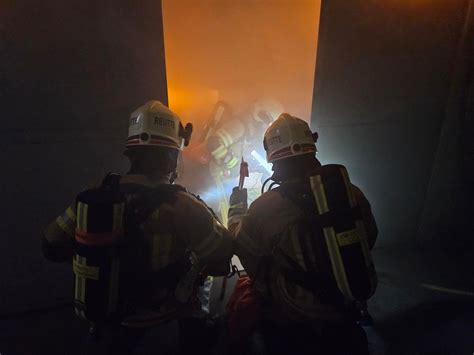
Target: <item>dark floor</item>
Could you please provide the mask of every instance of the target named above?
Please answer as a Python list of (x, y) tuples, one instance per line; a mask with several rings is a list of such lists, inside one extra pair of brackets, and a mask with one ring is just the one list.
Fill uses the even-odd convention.
[[(435, 355), (474, 354), (474, 295), (454, 293), (458, 291), (473, 292), (474, 288), (472, 281), (473, 268), (463, 267), (461, 261), (455, 265), (449, 263), (450, 257), (426, 253), (378, 249), (374, 254), (380, 281), (377, 293), (369, 303), (370, 310), (374, 319), (374, 326), (365, 328), (368, 335), (371, 352), (375, 354), (430, 354)], [(33, 312), (15, 313), (0, 315), (0, 355), (28, 354), (49, 355), (81, 354), (81, 347), (87, 337), (87, 325), (77, 319), (68, 305), (59, 305), (55, 308), (39, 309)], [(136, 354), (170, 354), (175, 353), (177, 341), (177, 325), (173, 323), (152, 331), (147, 335)], [(221, 280), (217, 279), (213, 287), (211, 313), (222, 313), (224, 302), (219, 302), (217, 298), (220, 291)], [(227, 298), (236, 279), (228, 283)]]

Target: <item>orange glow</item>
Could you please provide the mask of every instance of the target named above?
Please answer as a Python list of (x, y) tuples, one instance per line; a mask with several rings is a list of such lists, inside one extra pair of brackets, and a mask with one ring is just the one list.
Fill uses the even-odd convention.
[(263, 96), (271, 96), (282, 103), (286, 111), (308, 120), (310, 116), (316, 56), (317, 40), (321, 0), (163, 0), (164, 34), (170, 108), (176, 111), (185, 122), (191, 121), (199, 128), (212, 110), (214, 103), (220, 99), (227, 100), (233, 106), (235, 111), (244, 110), (250, 106), (253, 101)]
[(190, 122), (195, 123), (196, 117), (202, 117), (208, 114), (207, 108), (212, 108), (214, 104), (219, 100), (218, 90), (213, 90), (201, 88), (183, 87), (168, 85), (168, 95), (169, 107), (171, 108), (182, 117), (184, 123)]

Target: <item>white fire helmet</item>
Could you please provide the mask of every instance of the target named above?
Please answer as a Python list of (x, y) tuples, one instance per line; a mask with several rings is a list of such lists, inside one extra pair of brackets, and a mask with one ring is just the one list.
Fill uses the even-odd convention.
[(137, 146), (159, 146), (172, 148), (181, 150), (183, 147), (188, 145), (192, 131), (192, 125), (188, 123), (184, 128), (178, 116), (167, 107), (160, 102), (155, 100), (151, 100), (141, 106), (132, 113), (130, 117), (128, 136), (126, 143), (126, 147)]
[(254, 102), (253, 111), (252, 115), (255, 120), (261, 122), (269, 124), (277, 118), (284, 110), (282, 104), (273, 98), (268, 96), (265, 96), (261, 98)]
[(287, 113), (282, 113), (275, 122), (274, 121), (266, 131), (264, 137), (264, 145), (267, 155), (267, 161), (272, 163), (278, 160), (299, 155), (312, 153), (313, 154), (317, 152), (315, 143), (318, 136), (316, 132), (312, 133), (309, 126), (304, 120), (294, 117)]

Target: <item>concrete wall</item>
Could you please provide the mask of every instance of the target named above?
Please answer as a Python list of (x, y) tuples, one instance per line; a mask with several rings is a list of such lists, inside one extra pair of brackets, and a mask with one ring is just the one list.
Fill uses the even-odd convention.
[(420, 244), (427, 244), (432, 243), (460, 257), (474, 251), (474, 221), (472, 217), (474, 213), (474, 111), (474, 1), (470, 0), (466, 13), (462, 33), (458, 44), (449, 95), (446, 104), (445, 116), (441, 130), (437, 149), (430, 178), (425, 202), (418, 230), (418, 239)]
[(347, 166), (352, 180), (361, 187), (371, 201), (380, 230), (379, 247), (390, 246), (406, 243), (415, 244), (418, 223), (425, 203), (428, 185), (443, 123), (450, 91), (457, 50), (463, 27), (468, 1), (463, 0), (413, 1), (339, 0), (327, 0), (322, 3), (318, 54), (312, 116), (312, 126), (320, 132), (319, 154), (322, 161), (342, 163)]
[(0, 216), (0, 243), (2, 276), (0, 280), (0, 313), (52, 303), (59, 299), (71, 299), (71, 266), (53, 264), (43, 260), (40, 249), (40, 233), (43, 227), (74, 199), (77, 191), (102, 177), (108, 171), (124, 171), (127, 161), (121, 157), (130, 112), (148, 99), (155, 98), (167, 102), (161, 6), (160, 1), (91, 1), (45, 1), (5, 2), (0, 5), (0, 97), (2, 112), (0, 155), (2, 166)]

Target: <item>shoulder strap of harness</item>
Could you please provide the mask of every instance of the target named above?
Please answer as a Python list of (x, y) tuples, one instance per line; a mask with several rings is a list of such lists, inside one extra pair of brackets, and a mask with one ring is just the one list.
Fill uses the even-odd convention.
[(278, 192), (282, 197), (290, 200), (297, 206), (302, 209), (303, 212), (308, 213), (314, 212), (316, 208), (316, 204), (312, 195), (311, 187), (308, 180), (300, 180), (293, 182), (285, 182), (276, 188), (272, 190)]
[(128, 183), (120, 184), (121, 175), (111, 172), (106, 175), (101, 184), (101, 188), (110, 189), (122, 194), (132, 196), (130, 200), (126, 203), (125, 214), (125, 224), (129, 226), (137, 226), (144, 222), (163, 202), (173, 202), (176, 197), (176, 193), (180, 191), (187, 191), (184, 187), (174, 184), (161, 184), (155, 187), (148, 187), (140, 184), (132, 183)]
[(147, 301), (147, 296), (154, 285), (171, 288), (175, 287), (179, 279), (183, 276), (190, 266), (187, 256), (183, 259), (169, 264), (158, 271), (149, 271), (148, 258), (143, 254), (146, 249), (142, 225), (163, 203), (172, 203), (176, 200), (178, 191), (186, 191), (181, 185), (163, 184), (153, 187), (149, 187), (138, 184), (127, 183), (119, 185), (122, 193), (129, 196), (129, 199), (125, 206), (124, 217), (124, 225), (126, 233), (125, 247), (122, 255), (128, 255), (131, 253), (133, 261), (133, 268), (123, 272), (123, 284), (126, 285), (123, 292), (124, 296), (127, 301), (127, 307), (133, 308), (143, 302)]
[(309, 179), (295, 182), (290, 182), (284, 183), (275, 189), (273, 190), (280, 193), (282, 197), (290, 200), (301, 209), (303, 219), (309, 222), (314, 227), (316, 223), (319, 227), (324, 228), (332, 226), (334, 224), (334, 220), (338, 218), (338, 215), (350, 213), (354, 219), (361, 219), (362, 217), (360, 209), (358, 205), (348, 209), (336, 207), (323, 214), (319, 214), (317, 211), (317, 207)]
[(125, 222), (126, 226), (138, 226), (142, 223), (163, 203), (172, 203), (176, 198), (176, 193), (180, 191), (187, 191), (179, 185), (163, 184), (152, 188), (136, 184), (122, 184), (121, 189), (122, 193), (134, 195), (126, 205), (125, 212)]
[[(287, 279), (291, 280), (303, 288), (313, 292), (322, 303), (331, 304), (339, 307), (343, 302), (340, 294), (334, 286), (329, 275), (318, 271), (310, 266), (306, 271), (280, 247), (289, 235), (286, 235), (274, 248), (272, 254), (272, 260), (281, 272)], [(319, 216), (316, 212), (317, 207), (312, 192), (309, 180), (302, 180), (300, 181), (284, 183), (274, 190), (278, 192), (284, 197), (292, 201), (303, 212), (296, 228), (298, 229), (297, 236), (303, 245), (304, 234), (313, 233), (315, 228), (320, 228), (331, 223), (332, 215), (323, 216)], [(306, 261), (312, 259), (304, 255), (308, 253), (303, 249), (303, 255)]]

